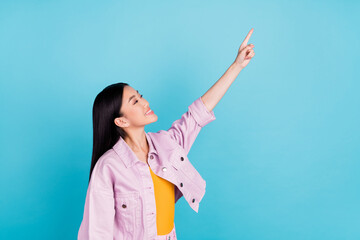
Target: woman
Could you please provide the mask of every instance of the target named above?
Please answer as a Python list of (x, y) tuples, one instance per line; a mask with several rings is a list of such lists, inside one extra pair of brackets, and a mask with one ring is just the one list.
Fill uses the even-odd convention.
[(94, 102), (93, 111), (93, 149), (88, 188), (85, 203), (83, 218), (78, 234), (78, 239), (128, 239), (143, 240), (176, 239), (174, 216), (175, 203), (183, 196), (193, 210), (198, 212), (199, 204), (205, 193), (206, 183), (190, 162), (187, 155), (200, 130), (207, 124), (216, 119), (213, 110), (242, 69), (247, 65), (254, 55), (253, 44), (247, 44), (253, 31), (252, 27), (239, 49), (237, 56), (234, 62), (224, 74), (205, 94), (197, 99), (188, 107), (188, 111), (175, 121), (167, 131), (161, 130), (155, 133), (146, 133), (144, 129), (145, 125), (157, 121), (157, 117), (141, 94), (126, 83), (119, 83), (108, 86), (98, 94)]

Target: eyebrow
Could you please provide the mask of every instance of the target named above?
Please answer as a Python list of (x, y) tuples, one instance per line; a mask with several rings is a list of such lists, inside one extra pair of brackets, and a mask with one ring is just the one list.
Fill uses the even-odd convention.
[[(133, 97), (134, 99), (135, 95), (134, 95), (130, 97), (128, 102), (130, 102)], [(140, 93), (138, 91), (137, 89), (137, 93)]]

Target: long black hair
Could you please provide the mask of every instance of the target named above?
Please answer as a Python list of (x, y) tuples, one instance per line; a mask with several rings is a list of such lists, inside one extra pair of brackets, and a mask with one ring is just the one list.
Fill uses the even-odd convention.
[(93, 144), (92, 157), (89, 178), (89, 183), (90, 181), (92, 172), (95, 165), (100, 157), (116, 143), (119, 139), (119, 137), (125, 138), (127, 135), (125, 131), (114, 123), (114, 119), (118, 117), (122, 117), (124, 115), (120, 111), (122, 104), (123, 91), (125, 86), (129, 86), (129, 84), (120, 82), (115, 84), (110, 85), (103, 89), (96, 97), (94, 101), (92, 113), (93, 115)]

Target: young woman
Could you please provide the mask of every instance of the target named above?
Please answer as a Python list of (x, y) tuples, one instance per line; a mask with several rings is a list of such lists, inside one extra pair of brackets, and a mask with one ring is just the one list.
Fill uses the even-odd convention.
[(113, 84), (105, 88), (96, 96), (93, 107), (93, 152), (83, 218), (78, 234), (78, 239), (106, 239), (163, 240), (177, 239), (175, 230), (174, 217), (175, 203), (183, 196), (193, 210), (198, 212), (199, 204), (205, 193), (206, 183), (190, 162), (187, 155), (200, 130), (207, 124), (216, 119), (213, 110), (242, 69), (247, 65), (254, 55), (253, 44), (247, 44), (253, 31), (252, 27), (239, 49), (237, 56), (234, 62), (224, 74), (205, 94), (194, 101), (180, 119), (176, 120), (168, 130), (163, 130), (153, 133), (144, 131), (145, 125), (157, 121), (157, 117), (141, 94), (126, 83)]

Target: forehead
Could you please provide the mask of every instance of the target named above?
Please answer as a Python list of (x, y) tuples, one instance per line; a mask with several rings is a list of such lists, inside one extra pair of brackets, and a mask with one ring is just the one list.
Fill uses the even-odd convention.
[(125, 86), (124, 89), (123, 95), (125, 96), (126, 95), (128, 97), (132, 96), (132, 95), (137, 93), (137, 89), (136, 91), (133, 87), (129, 86)]

